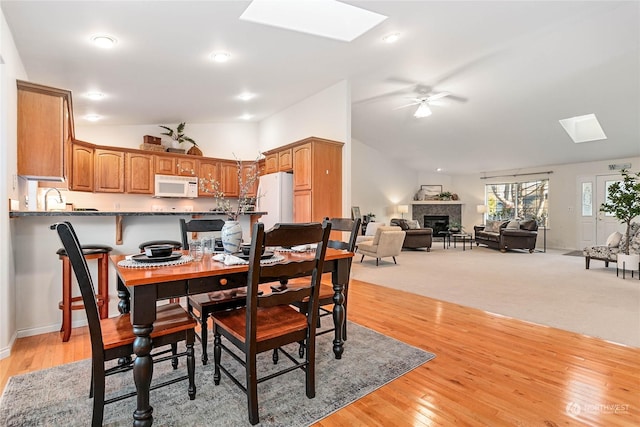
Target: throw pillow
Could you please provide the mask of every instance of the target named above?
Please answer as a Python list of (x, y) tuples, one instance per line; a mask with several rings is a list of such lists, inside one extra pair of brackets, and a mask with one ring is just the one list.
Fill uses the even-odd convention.
[(402, 230), (408, 230), (409, 228), (409, 226), (407, 220), (401, 219), (394, 219), (395, 225), (399, 226)]
[(609, 247), (613, 248), (618, 247), (620, 243), (622, 238), (622, 234), (616, 231), (609, 236), (606, 241), (606, 245)]
[(520, 222), (516, 219), (509, 221), (506, 227), (506, 229), (520, 229)]
[(406, 221), (409, 228), (410, 229), (419, 229), (420, 227), (418, 220), (408, 220)]
[(486, 223), (484, 231), (487, 232), (499, 232), (500, 230), (501, 221), (486, 221)]
[(521, 222), (520, 225), (521, 228), (528, 231), (536, 231), (537, 229), (537, 225), (535, 220), (533, 219), (529, 219), (531, 220), (526, 220)]

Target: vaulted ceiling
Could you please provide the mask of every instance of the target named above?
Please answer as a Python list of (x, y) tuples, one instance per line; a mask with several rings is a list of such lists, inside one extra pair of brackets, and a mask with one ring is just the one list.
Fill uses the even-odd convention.
[[(640, 156), (640, 2), (574, 1), (344, 1), (389, 17), (363, 36), (348, 43), (238, 20), (249, 1), (183, 1), (142, 2), (1, 1), (2, 9), (29, 77), (31, 81), (72, 90), (77, 123), (89, 112), (103, 115), (100, 125), (233, 122), (249, 112), (257, 122), (342, 80), (349, 80), (352, 91), (352, 137), (415, 169), (456, 174)], [(608, 138), (603, 141), (574, 144), (557, 120), (595, 112)], [(452, 93), (431, 106), (432, 116), (420, 119), (413, 117), (416, 106), (398, 108), (431, 91)], [(89, 42), (92, 35), (108, 32), (119, 40), (111, 50), (98, 50)], [(229, 51), (231, 59), (222, 65), (208, 59), (213, 51)], [(94, 89), (106, 94), (98, 104), (83, 96)], [(382, 42), (383, 35), (400, 32), (400, 39), (392, 45)], [(237, 95), (245, 90), (257, 95), (249, 102), (238, 101)]]

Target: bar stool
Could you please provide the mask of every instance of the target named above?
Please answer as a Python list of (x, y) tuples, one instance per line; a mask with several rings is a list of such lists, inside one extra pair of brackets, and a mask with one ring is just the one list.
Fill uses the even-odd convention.
[[(72, 310), (79, 310), (84, 309), (81, 296), (72, 297), (72, 291), (71, 264), (64, 248), (61, 248), (56, 252), (62, 262), (62, 301), (59, 302), (59, 308), (63, 311), (61, 331), (63, 343), (69, 340), (71, 333)], [(109, 246), (96, 244), (94, 245), (82, 245), (83, 254), (87, 260), (98, 259), (98, 293), (96, 297), (100, 318), (103, 319), (108, 317), (108, 267), (109, 254), (113, 248)]]

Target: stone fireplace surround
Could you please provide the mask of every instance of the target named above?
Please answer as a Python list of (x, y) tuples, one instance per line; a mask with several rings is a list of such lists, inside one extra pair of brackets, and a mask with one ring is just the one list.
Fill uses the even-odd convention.
[(433, 216), (448, 216), (450, 224), (452, 222), (462, 223), (462, 203), (458, 202), (444, 201), (438, 201), (418, 202), (416, 201), (412, 203), (411, 219), (418, 220), (421, 227), (424, 227), (424, 215)]

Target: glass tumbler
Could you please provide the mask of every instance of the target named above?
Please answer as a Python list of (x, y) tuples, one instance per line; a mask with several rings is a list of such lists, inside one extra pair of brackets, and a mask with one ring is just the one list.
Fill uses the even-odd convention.
[(201, 240), (194, 240), (189, 243), (189, 254), (193, 259), (195, 261), (200, 261), (203, 259), (204, 253), (204, 246)]

